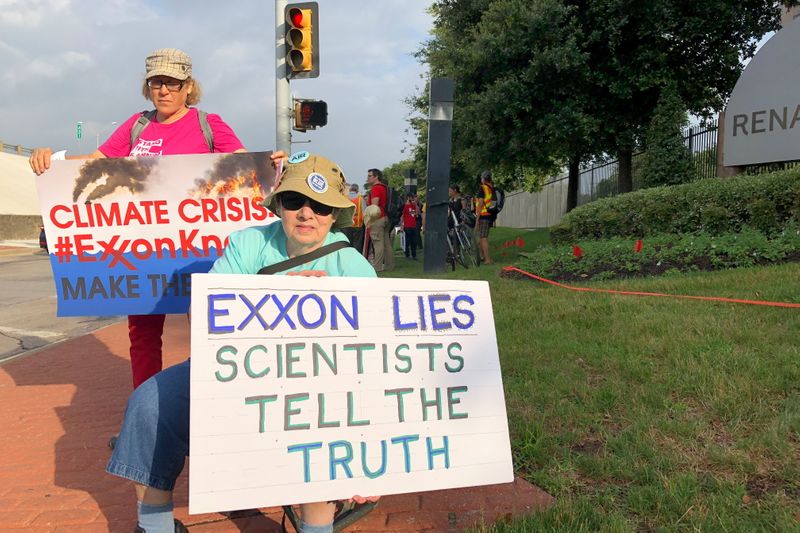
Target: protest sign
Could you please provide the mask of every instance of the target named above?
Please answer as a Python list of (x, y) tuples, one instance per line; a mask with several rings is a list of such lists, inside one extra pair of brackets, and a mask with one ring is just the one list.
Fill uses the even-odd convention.
[(489, 290), (487, 282), (433, 280), (201, 274), (192, 277), (189, 511), (200, 513), (402, 493), (510, 482), (513, 474), (504, 397)]
[(278, 219), (260, 203), (274, 188), (276, 179), (269, 152), (232, 154), (204, 154), (151, 157), (54, 161), (50, 169), (36, 179), (57, 295), (59, 316), (101, 316), (135, 314), (181, 313), (188, 311), (191, 273), (208, 271), (224, 247), (231, 231), (248, 226), (267, 224)]

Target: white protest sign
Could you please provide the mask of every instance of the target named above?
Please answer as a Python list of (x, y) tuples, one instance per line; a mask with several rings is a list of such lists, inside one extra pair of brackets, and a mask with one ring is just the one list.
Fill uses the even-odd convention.
[(190, 463), (190, 514), (343, 499), (358, 495), (383, 495), (509, 482), (514, 479), (503, 389), (489, 289), (487, 282), (406, 279), (326, 278), (244, 275), (196, 274), (192, 276)]

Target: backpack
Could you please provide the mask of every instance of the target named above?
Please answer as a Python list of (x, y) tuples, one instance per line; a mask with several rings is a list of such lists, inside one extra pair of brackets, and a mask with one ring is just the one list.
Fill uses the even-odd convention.
[[(139, 117), (131, 129), (130, 140), (130, 148), (133, 149), (137, 142), (142, 132), (156, 116), (157, 110), (154, 110), (141, 112)], [(207, 119), (207, 113), (198, 109), (198, 118), (203, 135), (209, 148), (210, 152), (214, 153), (213, 133)]]
[(386, 214), (388, 218), (390, 228), (393, 228), (397, 226), (402, 218), (404, 204), (401, 197), (392, 188), (385, 184), (384, 185), (387, 189), (387, 199)]
[(489, 214), (496, 217), (502, 210), (504, 206), (505, 196), (503, 189), (493, 186), (492, 198), (488, 207)]
[(461, 222), (466, 225), (470, 228), (474, 228), (476, 223), (476, 215), (471, 209), (465, 208), (461, 212)]

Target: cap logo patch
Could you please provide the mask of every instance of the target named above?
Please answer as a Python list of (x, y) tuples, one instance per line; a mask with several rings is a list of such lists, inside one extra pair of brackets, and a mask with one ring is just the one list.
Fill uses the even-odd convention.
[(294, 164), (300, 163), (308, 159), (310, 155), (308, 151), (299, 151), (291, 155), (288, 160), (289, 163)]
[(307, 179), (307, 183), (311, 189), (313, 191), (320, 194), (325, 193), (328, 189), (328, 185), (327, 181), (325, 177), (318, 173), (315, 172), (308, 175)]

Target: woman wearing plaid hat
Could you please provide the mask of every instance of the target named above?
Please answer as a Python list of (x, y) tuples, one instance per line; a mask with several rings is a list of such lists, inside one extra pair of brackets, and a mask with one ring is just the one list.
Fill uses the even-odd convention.
[[(213, 153), (238, 153), (246, 150), (231, 128), (217, 114), (207, 114), (194, 107), (200, 100), (202, 93), (200, 85), (192, 76), (192, 60), (185, 52), (170, 47), (154, 50), (145, 60), (146, 73), (142, 88), (143, 96), (154, 104), (155, 109), (149, 113), (136, 113), (119, 126), (96, 151), (88, 155), (66, 156), (65, 150), (54, 154), (50, 148), (36, 148), (29, 159), (33, 171), (38, 175), (48, 170), (52, 159), (89, 159), (115, 157)], [(165, 315), (153, 314), (149, 315), (132, 315), (128, 317), (131, 363), (134, 389), (162, 369), (162, 337)]]

